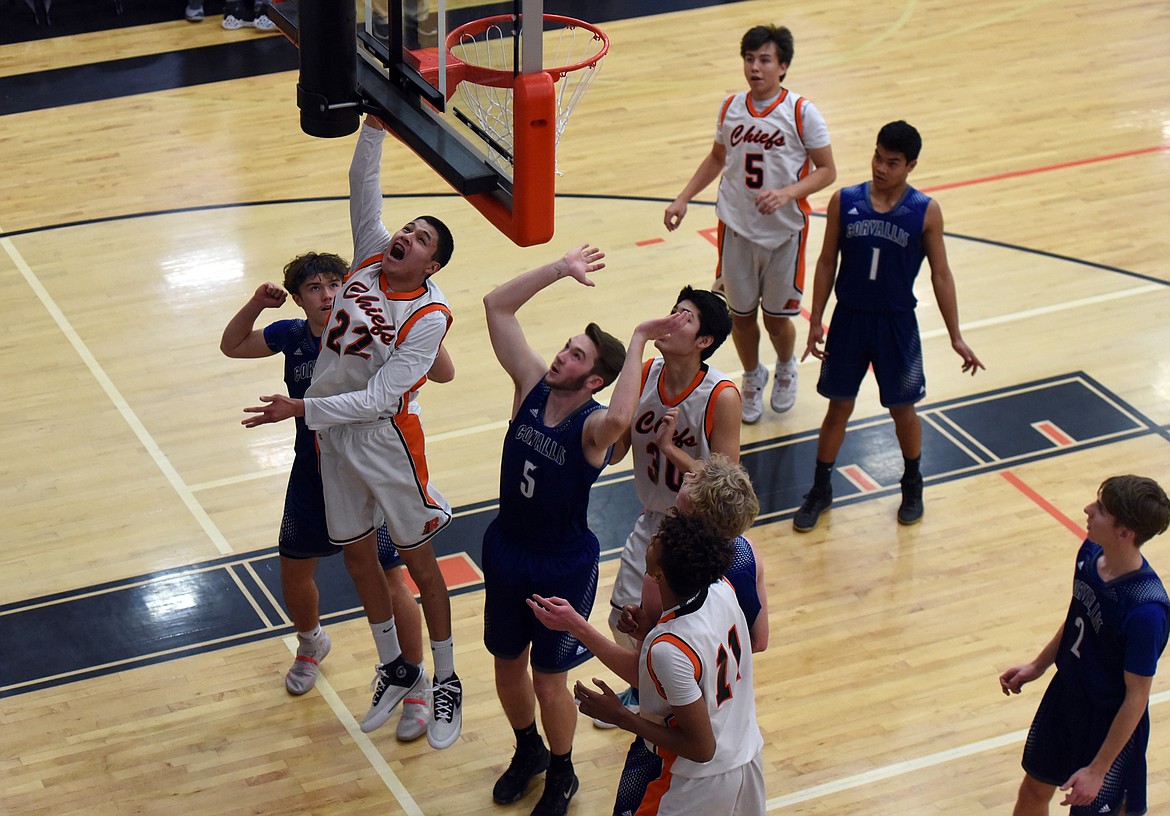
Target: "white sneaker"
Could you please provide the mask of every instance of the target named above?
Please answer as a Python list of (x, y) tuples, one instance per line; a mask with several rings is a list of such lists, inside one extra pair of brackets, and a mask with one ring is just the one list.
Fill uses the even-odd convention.
[(274, 22), (272, 22), (268, 16), (264, 14), (260, 14), (255, 17), (252, 23), (253, 27), (257, 30), (267, 32), (276, 30), (276, 26)]
[(420, 667), (400, 656), (391, 663), (377, 665), (374, 679), (371, 685), (373, 693), (371, 705), (360, 726), (363, 733), (369, 733), (384, 724), (390, 717), (394, 708), (407, 696), (419, 696), (425, 676)]
[(741, 389), (742, 403), (742, 421), (747, 424), (753, 424), (759, 420), (763, 412), (763, 392), (769, 376), (766, 367), (758, 365), (754, 372), (744, 372)]
[(243, 20), (231, 14), (225, 14), (222, 21), (222, 28), (229, 30), (237, 30), (243, 28), (252, 27), (252, 21)]
[(772, 410), (778, 413), (783, 413), (791, 409), (795, 403), (797, 395), (797, 362), (795, 358), (785, 362), (777, 361), (770, 399)]
[(187, 21), (195, 23), (203, 21), (204, 17), (204, 10), (202, 5), (193, 5), (189, 2), (186, 7), (184, 16)]
[(429, 677), (424, 670), (421, 676), (421, 686), (418, 694), (409, 695), (403, 699), (401, 715), (396, 728), (396, 738), (400, 741), (407, 742), (415, 740), (427, 733), (431, 717), (430, 703), (431, 689)]
[(435, 682), (432, 689), (433, 718), (427, 729), (428, 742), (432, 748), (444, 749), (452, 745), (460, 737), (462, 722), (462, 688), (458, 677), (454, 674), (444, 680)]
[(312, 689), (318, 676), (318, 664), (329, 654), (331, 647), (331, 640), (327, 633), (322, 632), (320, 636), (314, 642), (308, 643), (298, 634), (299, 643), (296, 657), (292, 666), (285, 675), (285, 685), (289, 693), (295, 695), (301, 695)]

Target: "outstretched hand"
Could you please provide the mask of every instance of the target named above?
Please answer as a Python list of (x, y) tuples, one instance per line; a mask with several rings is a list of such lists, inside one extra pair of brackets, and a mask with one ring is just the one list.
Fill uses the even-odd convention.
[(588, 687), (580, 681), (576, 682), (574, 689), (574, 697), (579, 703), (580, 712), (584, 715), (612, 724), (619, 724), (620, 719), (629, 712), (614, 692), (601, 680), (593, 677), (592, 681), (601, 691), (596, 691)]
[(554, 265), (559, 277), (571, 277), (586, 286), (592, 287), (596, 284), (587, 276), (606, 267), (602, 260), (605, 256), (601, 250), (586, 243), (565, 253), (562, 259)]
[(277, 394), (268, 396), (261, 396), (260, 400), (267, 405), (248, 407), (243, 412), (256, 415), (247, 417), (240, 423), (249, 428), (256, 427), (260, 425), (278, 422), (290, 418), (304, 415), (304, 400), (292, 399), (284, 395)]
[(825, 340), (825, 334), (824, 327), (818, 322), (816, 323), (810, 323), (808, 338), (805, 349), (801, 357), (801, 363), (811, 355), (819, 360), (824, 360), (826, 356), (826, 352), (821, 346)]
[(973, 377), (979, 369), (987, 370), (984, 365), (964, 341), (960, 340), (952, 343), (953, 350), (960, 355), (963, 360), (962, 372), (966, 374), (969, 370)]
[(540, 623), (551, 630), (556, 631), (571, 632), (583, 622), (583, 618), (568, 601), (558, 597), (545, 598), (534, 593), (526, 602)]
[(682, 328), (686, 323), (689, 317), (688, 313), (680, 310), (665, 317), (654, 318), (638, 324), (634, 331), (634, 335), (646, 341), (651, 341), (661, 339)]

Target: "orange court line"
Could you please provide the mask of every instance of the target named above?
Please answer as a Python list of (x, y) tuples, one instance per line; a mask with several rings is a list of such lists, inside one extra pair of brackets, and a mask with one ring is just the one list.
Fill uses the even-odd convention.
[(1023, 493), (1079, 538), (1083, 539), (1087, 537), (1086, 531), (1040, 495), (1009, 470), (1001, 471), (1001, 476)]
[(663, 238), (659, 237), (644, 240), (636, 242), (636, 246), (640, 247), (645, 246), (662, 243), (666, 240)]
[[(483, 580), (483, 575), (468, 554), (461, 552), (437, 558), (438, 563), (448, 589), (456, 589), (481, 584)], [(416, 597), (419, 593), (417, 586), (409, 574), (409, 570), (405, 570), (403, 574), (404, 583)]]
[(1066, 447), (1071, 445), (1076, 441), (1060, 429), (1055, 423), (1046, 420), (1030, 424), (1043, 436), (1051, 441), (1059, 447)]
[(852, 464), (839, 468), (840, 472), (860, 489), (865, 492), (871, 492), (879, 489), (880, 485), (873, 480), (860, 466)]

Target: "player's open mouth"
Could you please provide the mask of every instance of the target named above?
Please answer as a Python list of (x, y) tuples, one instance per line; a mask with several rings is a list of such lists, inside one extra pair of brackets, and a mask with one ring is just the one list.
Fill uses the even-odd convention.
[(400, 243), (395, 243), (391, 245), (388, 253), (393, 260), (402, 260), (406, 254), (404, 246)]

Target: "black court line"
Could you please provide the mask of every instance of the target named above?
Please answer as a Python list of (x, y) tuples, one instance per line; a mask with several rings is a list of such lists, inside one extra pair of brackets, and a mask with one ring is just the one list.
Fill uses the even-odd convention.
[[(292, 633), (272, 599), (280, 599), (279, 560), (274, 548), (252, 553), (227, 556), (202, 563), (0, 606), (0, 640), (8, 649), (0, 666), (0, 698)], [(1133, 438), (1156, 435), (1166, 438), (1165, 431), (1083, 372), (1077, 372), (923, 406), (923, 474), (928, 485), (955, 480)], [(834, 473), (835, 507), (896, 495), (903, 465), (890, 418), (883, 416), (851, 421)], [(785, 520), (793, 516), (811, 479), (816, 445), (815, 430), (759, 442), (744, 447), (742, 459), (761, 499), (761, 521)], [(600, 480), (590, 495), (590, 523), (611, 558), (619, 550), (640, 508), (629, 473)], [(479, 565), (483, 532), (495, 514), (495, 500), (457, 508), (456, 518), (434, 544), (438, 556), (464, 552)], [(361, 618), (360, 604), (340, 558), (322, 559), (318, 571), (322, 618), (326, 623)], [(1059, 447), (1032, 425), (1042, 421), (1056, 426), (1073, 441)], [(865, 473), (877, 487), (865, 491), (840, 474), (849, 465)], [(453, 591), (455, 595), (479, 590), (476, 584)]]

